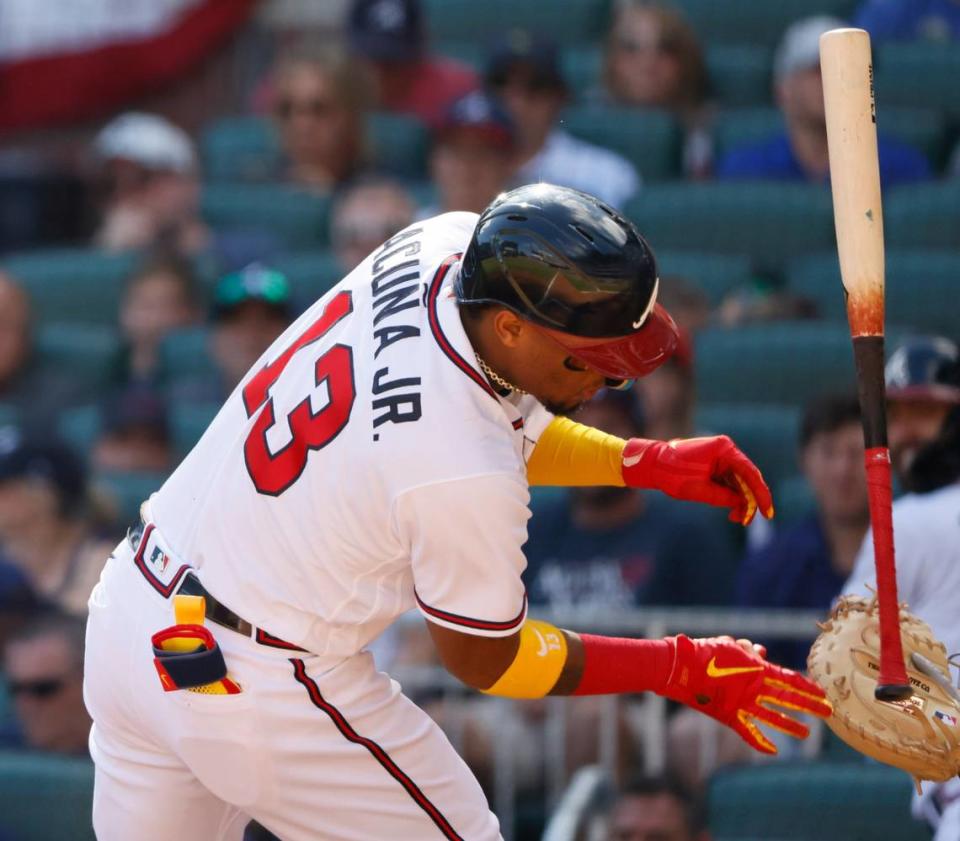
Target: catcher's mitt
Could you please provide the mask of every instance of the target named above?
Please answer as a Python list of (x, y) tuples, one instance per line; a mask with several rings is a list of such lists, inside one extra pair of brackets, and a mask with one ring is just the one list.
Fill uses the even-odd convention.
[(846, 743), (868, 756), (903, 769), (919, 780), (944, 781), (960, 773), (960, 693), (952, 686), (946, 650), (927, 624), (901, 606), (899, 616), (905, 663), (913, 694), (905, 701), (879, 702), (873, 697), (879, 671), (879, 617), (876, 598), (846, 597), (840, 599), (827, 622), (820, 625), (822, 632), (813, 644), (808, 659), (808, 673), (825, 691), (834, 711), (826, 724)]

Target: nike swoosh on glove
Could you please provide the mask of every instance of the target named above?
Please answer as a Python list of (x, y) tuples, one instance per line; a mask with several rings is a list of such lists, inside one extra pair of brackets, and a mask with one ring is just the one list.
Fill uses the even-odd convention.
[(676, 653), (672, 670), (662, 695), (698, 710), (730, 727), (754, 749), (767, 754), (777, 754), (776, 747), (757, 726), (759, 722), (799, 739), (809, 736), (809, 728), (795, 718), (776, 710), (772, 706), (827, 718), (832, 714), (832, 708), (820, 687), (797, 672), (771, 663), (755, 652), (751, 653), (730, 637), (691, 639), (682, 634), (675, 637)]
[(771, 493), (758, 468), (726, 435), (664, 441), (630, 438), (623, 450), (621, 471), (624, 482), (629, 487), (656, 489), (675, 498), (731, 508), (729, 520), (746, 525), (750, 523), (758, 509), (766, 518), (771, 518), (774, 512)]

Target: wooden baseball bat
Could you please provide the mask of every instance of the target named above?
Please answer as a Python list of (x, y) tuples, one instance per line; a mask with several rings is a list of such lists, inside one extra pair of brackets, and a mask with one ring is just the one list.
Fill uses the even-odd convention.
[(848, 28), (826, 31), (819, 40), (833, 204), (840, 267), (853, 346), (865, 442), (865, 459), (876, 571), (881, 647), (878, 682), (875, 693), (878, 700), (903, 699), (911, 694), (902, 651), (893, 540), (891, 470), (886, 428), (884, 372), (884, 245), (870, 39), (865, 30)]

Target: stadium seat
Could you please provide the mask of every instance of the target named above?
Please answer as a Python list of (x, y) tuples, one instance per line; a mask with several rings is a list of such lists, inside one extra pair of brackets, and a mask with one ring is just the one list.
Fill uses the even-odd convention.
[[(479, 74), (483, 73), (485, 63), (488, 51), (483, 43), (459, 40), (447, 40), (433, 43), (433, 51), (438, 55), (453, 59), (471, 67)], [(564, 50), (564, 60), (568, 51)]]
[(750, 259), (741, 255), (700, 253), (668, 250), (657, 250), (656, 254), (660, 278), (676, 276), (688, 281), (703, 290), (712, 305), (717, 305), (730, 291), (751, 280)]
[[(878, 126), (881, 132), (922, 152), (928, 159), (932, 167), (937, 168), (942, 165), (945, 152), (946, 125), (942, 115), (930, 109), (903, 107), (891, 107), (883, 110), (879, 118)], [(718, 159), (730, 150), (739, 146), (760, 142), (783, 130), (783, 119), (779, 110), (772, 107), (734, 109), (724, 112), (718, 117), (715, 134), (715, 152)]]
[(665, 112), (594, 105), (569, 108), (563, 115), (563, 127), (572, 134), (590, 142), (617, 151), (635, 164), (645, 182), (668, 179), (679, 175), (681, 162), (681, 130), (676, 121)]
[(116, 331), (105, 326), (57, 323), (42, 324), (36, 338), (37, 354), (42, 365), (54, 367), (79, 383), (93, 390), (107, 386), (113, 379), (120, 351), (120, 341)]
[(800, 417), (800, 409), (790, 406), (739, 404), (705, 404), (698, 406), (695, 419), (696, 428), (707, 433), (729, 435), (737, 444), (760, 468), (769, 486), (774, 489), (783, 480), (797, 472), (796, 447)]
[(957, 96), (957, 81), (960, 77), (960, 52), (955, 43), (933, 43), (928, 40), (919, 40), (912, 42), (891, 42), (875, 46), (875, 74), (874, 85), (877, 99), (878, 123), (882, 125), (887, 104), (905, 105), (938, 109), (955, 118), (960, 115), (960, 101)]
[(930, 831), (910, 817), (911, 779), (904, 772), (879, 764), (828, 762), (791, 763), (780, 762), (728, 769), (715, 774), (708, 787), (708, 822), (712, 834), (719, 838), (739, 838), (752, 837), (785, 841), (874, 841), (878, 839), (917, 841), (930, 838)]
[(20, 422), (21, 412), (19, 408), (12, 404), (4, 402), (0, 402), (0, 427), (18, 424)]
[(772, 52), (768, 47), (758, 46), (721, 44), (707, 47), (706, 63), (715, 98), (726, 107), (758, 106), (770, 104), (771, 99), (771, 80)]
[(58, 248), (41, 250), (8, 256), (2, 262), (2, 268), (18, 280), (29, 293), (36, 318), (41, 322), (63, 322), (97, 324), (115, 324), (124, 282), (137, 265), (138, 256), (130, 253), (117, 254), (79, 248)]
[(960, 235), (960, 181), (927, 184), (902, 185), (884, 193), (884, 218), (885, 236), (887, 247), (906, 248), (956, 249)]
[(550, 37), (562, 44), (568, 45), (598, 40), (606, 30), (608, 25), (609, 0), (554, 0), (548, 4), (544, 2), (517, 2), (513, 0), (489, 0), (481, 4), (472, 0), (424, 0), (424, 15), (434, 42), (449, 40), (488, 42), (510, 29), (520, 29), (535, 33), (549, 32)]
[(170, 418), (171, 432), (175, 450), (181, 457), (186, 455), (199, 440), (221, 407), (217, 404), (174, 404), (170, 410)]
[(205, 328), (186, 328), (181, 330), (174, 331), (167, 335), (160, 346), (160, 360), (159, 367), (161, 380), (168, 384), (187, 377), (203, 376), (214, 373), (215, 369), (209, 353), (209, 334)]
[(212, 182), (204, 185), (201, 197), (201, 209), (204, 219), (216, 230), (265, 230), (277, 237), (288, 247), (316, 247), (326, 245), (328, 237), (328, 215), (331, 201), (329, 197), (281, 184), (250, 184), (229, 182)]
[(746, 255), (752, 258), (754, 267), (762, 271), (777, 272), (791, 256), (833, 247), (835, 242), (830, 191), (818, 185), (747, 181), (691, 184), (677, 183), (648, 186), (629, 202), (626, 211), (655, 248), (716, 252)]
[(370, 153), (377, 168), (398, 177), (409, 179), (425, 178), (427, 172), (427, 158), (430, 142), (428, 130), (422, 122), (413, 117), (407, 115), (378, 112), (370, 115), (367, 124)]
[(88, 457), (95, 443), (100, 436), (102, 425), (100, 408), (96, 405), (86, 405), (64, 410), (60, 413), (57, 424), (57, 431), (60, 437), (72, 448), (84, 458)]
[[(956, 312), (945, 304), (960, 295), (960, 251), (902, 251), (892, 250), (886, 254), (886, 320), (911, 331), (938, 333), (956, 337), (960, 328)], [(815, 301), (822, 316), (838, 322), (845, 322), (846, 312), (840, 277), (839, 263), (835, 252), (828, 252), (799, 259), (790, 265), (787, 275), (788, 286), (791, 290)]]
[(345, 275), (335, 255), (328, 250), (289, 253), (273, 261), (272, 265), (287, 276), (292, 286), (294, 297), (298, 305), (304, 309), (320, 297)]
[(160, 473), (145, 471), (100, 471), (93, 476), (94, 485), (104, 489), (116, 507), (120, 524), (131, 524), (137, 522), (141, 505), (151, 494), (159, 489), (167, 477), (167, 473)]
[(564, 50), (561, 57), (564, 77), (571, 90), (574, 101), (580, 101), (600, 88), (603, 62), (603, 48), (594, 45), (570, 47)]
[(781, 479), (774, 488), (774, 500), (776, 515), (775, 524), (778, 528), (791, 525), (814, 509), (815, 503), (811, 488), (805, 477), (801, 475), (793, 475)]
[(858, 0), (780, 0), (776, 2), (759, 2), (752, 0), (677, 0), (676, 4), (685, 14), (705, 43), (750, 44), (772, 48), (778, 43), (784, 31), (793, 21), (816, 14), (825, 13), (847, 18), (857, 4)]
[(2, 752), (0, 756), (0, 829), (18, 841), (50, 841), (54, 839), (70, 839), (74, 841), (95, 841), (92, 825), (91, 810), (93, 791), (94, 768), (90, 759), (24, 752)]
[(702, 331), (696, 338), (695, 365), (698, 400), (705, 404), (721, 402), (775, 404), (803, 407), (813, 398), (828, 392), (850, 390), (856, 385), (849, 328), (841, 324), (813, 322), (775, 322), (728, 329), (710, 329)]

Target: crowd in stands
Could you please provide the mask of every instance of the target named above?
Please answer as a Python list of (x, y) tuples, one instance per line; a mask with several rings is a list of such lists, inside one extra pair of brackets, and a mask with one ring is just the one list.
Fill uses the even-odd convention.
[[(430, 3), (413, 0), (350, 0), (340, 33), (307, 33), (277, 51), (247, 94), (248, 112), (214, 120), (193, 135), (159, 113), (132, 110), (110, 116), (86, 134), (76, 213), (84, 220), (82, 242), (32, 214), (27, 232), (0, 212), (0, 648), (6, 697), (0, 708), (0, 748), (84, 755), (89, 722), (81, 698), (83, 620), (88, 595), (108, 554), (137, 516), (138, 503), (168, 476), (249, 368), (304, 308), (395, 232), (417, 220), (448, 211), (480, 211), (503, 189), (535, 180), (557, 183), (595, 194), (628, 216), (678, 218), (661, 249), (660, 296), (684, 334), (676, 356), (629, 392), (603, 392), (578, 417), (613, 434), (665, 439), (728, 431), (766, 473), (781, 516), (744, 533), (720, 512), (624, 488), (539, 489), (532, 495), (526, 580), (533, 610), (702, 606), (826, 611), (849, 579), (869, 525), (860, 425), (829, 216), (829, 166), (817, 40), (824, 31), (850, 23), (870, 30), (877, 55), (879, 161), (895, 254), (908, 266), (942, 266), (943, 289), (960, 282), (960, 144), (960, 111), (941, 100), (898, 100), (885, 113), (884, 50), (929, 45), (931, 55), (960, 38), (960, 6), (951, 0), (838, 0), (811, 4), (811, 16), (785, 22), (775, 41), (715, 43), (685, 2), (614, 1), (602, 37), (553, 38), (549, 15), (538, 29), (504, 29), (488, 43), (463, 30), (452, 40), (431, 35)], [(650, 838), (705, 841), (708, 836), (696, 802), (716, 764), (749, 759), (738, 746), (703, 748), (710, 735), (678, 713), (670, 734), (676, 781), (646, 779), (623, 788), (598, 826), (609, 841)], [(435, 709), (445, 726), (467, 728), (465, 755), (489, 790), (493, 737), (506, 728), (530, 758), (541, 754), (530, 724), (542, 720), (542, 706), (520, 704), (508, 720), (481, 701)], [(745, 401), (740, 361), (717, 382), (715, 342), (734, 334), (768, 336), (771, 357), (805, 378), (788, 400), (773, 388)], [(888, 418), (895, 466), (901, 475), (913, 449), (936, 435), (951, 405), (893, 400)], [(690, 190), (721, 190), (730, 186), (714, 221), (724, 231), (740, 207), (744, 241), (703, 243), (683, 229)], [(567, 754), (571, 767), (596, 760), (597, 704), (571, 704)], [(907, 335), (945, 333), (947, 299), (927, 310), (887, 311), (894, 343)], [(435, 662), (423, 639), (406, 631), (379, 644), (378, 655), (400, 666)], [(624, 781), (643, 757), (642, 735), (629, 708), (620, 721)], [(783, 200), (783, 255), (767, 233), (772, 204), (750, 205), (772, 182)], [(770, 658), (802, 670), (810, 642), (769, 640)], [(825, 307), (819, 290), (799, 282), (824, 253), (835, 307)], [(847, 356), (805, 356), (834, 326)], [(519, 768), (520, 788), (543, 792), (543, 768)], [(932, 279), (916, 270), (891, 277), (906, 290)], [(896, 225), (929, 207), (929, 226)], [(733, 417), (744, 432), (714, 426), (716, 419)]]

